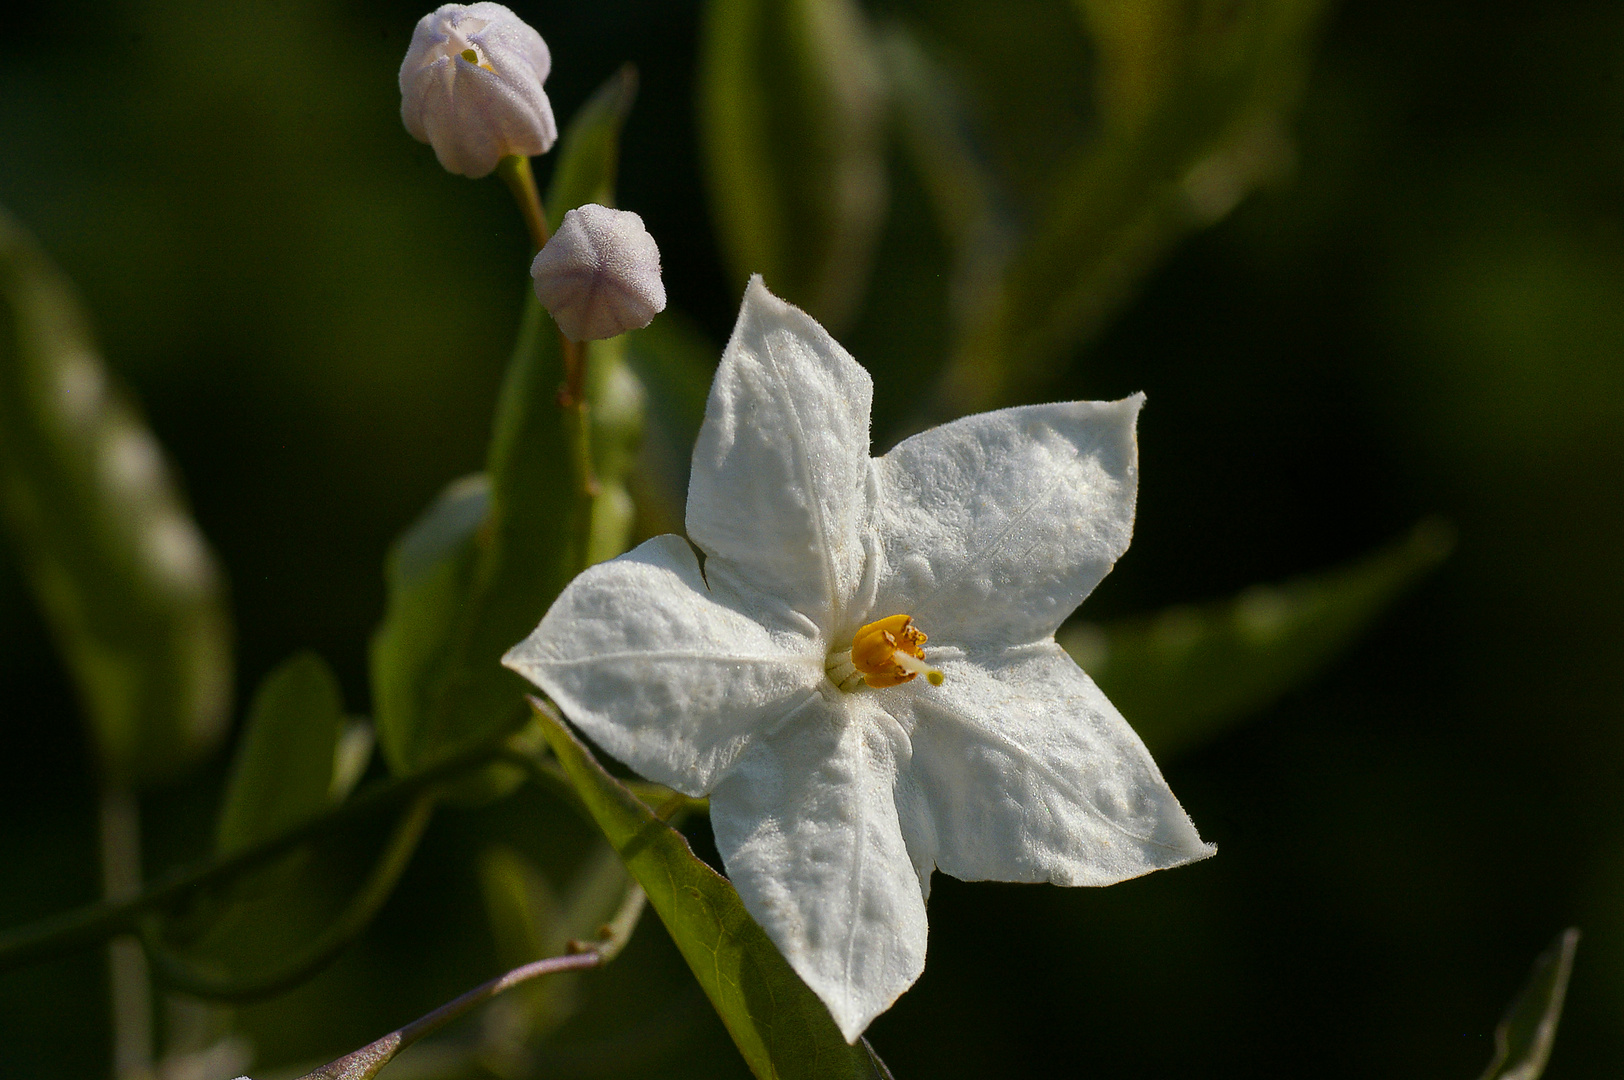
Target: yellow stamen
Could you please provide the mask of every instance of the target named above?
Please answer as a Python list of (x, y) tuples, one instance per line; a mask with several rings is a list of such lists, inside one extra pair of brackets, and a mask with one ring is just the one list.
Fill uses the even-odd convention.
[(855, 635), (850, 655), (853, 668), (862, 675), (864, 683), (875, 688), (891, 687), (910, 681), (923, 673), (932, 685), (941, 685), (945, 678), (941, 672), (925, 663), (923, 646), (928, 636), (914, 625), (910, 615), (900, 614), (880, 619), (861, 628)]
[(462, 59), (472, 64), (494, 73), (494, 69), (478, 50), (474, 48), (469, 48), (461, 51), (460, 55)]

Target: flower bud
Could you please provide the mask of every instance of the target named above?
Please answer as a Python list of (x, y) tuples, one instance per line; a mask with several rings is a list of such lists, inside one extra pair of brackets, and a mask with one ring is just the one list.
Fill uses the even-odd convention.
[(402, 119), (411, 136), (432, 146), (441, 165), (450, 172), (478, 178), (493, 172), (501, 158), (546, 153), (557, 139), (556, 123), (543, 84), (550, 71), (550, 52), (539, 34), (501, 3), (482, 2), (469, 5), (445, 4), (419, 20), (399, 74)]
[(658, 247), (638, 214), (589, 203), (567, 212), (557, 232), (535, 257), (531, 269), (536, 295), (552, 316), (564, 335), (574, 341), (603, 339), (646, 326), (666, 305)]

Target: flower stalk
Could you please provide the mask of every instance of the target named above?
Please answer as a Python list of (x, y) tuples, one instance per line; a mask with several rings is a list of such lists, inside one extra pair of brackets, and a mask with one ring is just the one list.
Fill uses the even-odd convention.
[[(108, 953), (113, 1036), (113, 1074), (116, 1080), (145, 1076), (150, 1071), (153, 1057), (152, 1003), (151, 982), (145, 955), (137, 938), (122, 934), (108, 943)], [(139, 809), (135, 795), (126, 788), (110, 787), (103, 791), (100, 816), (103, 889), (106, 902), (115, 904), (127, 901), (141, 891), (141, 857)]]
[(498, 165), (497, 172), (514, 197), (527, 228), (533, 246), (538, 252), (550, 238), (550, 230), (528, 156), (510, 155), (501, 159)]
[[(563, 358), (564, 382), (559, 390), (558, 403), (564, 414), (577, 493), (582, 505), (578, 510), (583, 521), (580, 549), (583, 565), (586, 558), (586, 537), (590, 532), (591, 502), (601, 491), (593, 466), (586, 386), (587, 354), (580, 343), (571, 340), (559, 330), (559, 340)], [(513, 195), (526, 225), (533, 246), (538, 253), (552, 237), (547, 217), (528, 157), (515, 155), (502, 158), (496, 170)]]
[(397, 1030), (304, 1076), (299, 1080), (369, 1080), (402, 1051), (425, 1036), (433, 1033), (477, 1006), (518, 985), (549, 974), (568, 971), (576, 971), (599, 966), (609, 958), (603, 950), (589, 949), (584, 951), (535, 961), (512, 970), (466, 993)]

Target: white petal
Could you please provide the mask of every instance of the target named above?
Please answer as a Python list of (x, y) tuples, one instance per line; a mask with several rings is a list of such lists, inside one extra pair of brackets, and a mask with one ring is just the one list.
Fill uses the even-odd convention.
[(878, 462), (877, 518), (884, 561), (872, 614), (909, 613), (934, 642), (964, 646), (1025, 644), (1048, 637), (1107, 573), (1131, 539), (1138, 475), (1135, 421), (1143, 395), (1116, 402), (1077, 402), (1021, 407), (971, 416), (906, 439)]
[(892, 783), (908, 752), (905, 736), (873, 705), (850, 696), (823, 709), (811, 709), (772, 736), (753, 741), (711, 796), (711, 817), (719, 851), (745, 905), (809, 987), (821, 997), (847, 1040), (853, 1042), (869, 1023), (915, 981), (923, 970), (927, 931), (924, 900), (899, 828)]
[(570, 719), (611, 754), (646, 777), (695, 796), (706, 793), (757, 731), (804, 707), (827, 682), (822, 651), (794, 633), (771, 631), (741, 610), (748, 604), (732, 593), (708, 589), (691, 548), (679, 537), (667, 535), (654, 538), (623, 556), (587, 569), (566, 588), (535, 631), (502, 659), (504, 663), (546, 691)]
[(758, 591), (782, 597), (826, 632), (844, 600), (855, 592), (865, 559), (856, 527), (866, 514), (871, 379), (812, 317), (768, 293), (759, 276), (751, 278), (734, 331), (715, 377), (694, 454), (687, 510), (688, 535), (707, 553), (706, 575), (731, 577)]
[(1210, 856), (1216, 849), (1202, 841), (1137, 735), (1090, 678), (1053, 642), (1009, 651), (1000, 658), (987, 656), (939, 661), (947, 679), (941, 687), (898, 687), (892, 699), (912, 739), (908, 780), (923, 797), (939, 869), (960, 879), (1105, 885)]

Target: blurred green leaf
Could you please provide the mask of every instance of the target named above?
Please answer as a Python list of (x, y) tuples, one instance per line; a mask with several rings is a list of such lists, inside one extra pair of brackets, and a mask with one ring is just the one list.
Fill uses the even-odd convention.
[[(193, 892), (183, 904), (150, 913), (140, 925), (153, 976), (171, 988), (201, 999), (239, 1001), (271, 996), (307, 981), (326, 968), (366, 928), (392, 892), (415, 851), (432, 813), (434, 798), (421, 794), (397, 821), (390, 836), (376, 853), (347, 832), (321, 837), (268, 864), (218, 886)], [(374, 748), (370, 724), (345, 716), (341, 688), (327, 662), (312, 652), (301, 652), (274, 669), (257, 690), (232, 767), (216, 829), (216, 856), (229, 857), (289, 833), (345, 799), (364, 770)]]
[(1453, 530), (1438, 521), (1423, 521), (1403, 540), (1344, 566), (1274, 586), (1254, 586), (1233, 599), (1202, 605), (1181, 605), (1153, 615), (1101, 626), (1084, 624), (1063, 630), (1056, 639), (1098, 683), (1153, 751), (1163, 753), (1193, 748), (1316, 676), (1413, 584), (1439, 564), (1453, 548)]
[(860, 7), (852, 0), (710, 0), (703, 20), (700, 79), (700, 118), (707, 177), (718, 232), (738, 287), (750, 273), (762, 273), (769, 287), (837, 331), (849, 322), (861, 301), (885, 207), (885, 92), (872, 35)]
[[(996, 69), (1012, 56), (989, 49), (966, 53), (981, 69), (957, 72), (959, 81), (1041, 78), (1064, 92), (1064, 79), (1035, 69), (1045, 64), (1093, 72), (1092, 108), (1084, 121), (1055, 124), (1052, 138), (1034, 140), (1030, 124), (1005, 120), (1011, 109), (1066, 111), (1066, 106), (1023, 99), (991, 117), (969, 116), (954, 91), (954, 74), (901, 31), (891, 34), (913, 153), (926, 177), (946, 232), (961, 246), (956, 292), (963, 331), (936, 408), (952, 415), (1007, 403), (1038, 389), (1075, 344), (1094, 335), (1177, 239), (1222, 218), (1255, 187), (1288, 173), (1293, 162), (1286, 121), (1301, 91), (1324, 6), (1319, 0), (1135, 0), (1072, 0), (1072, 15), (1086, 32), (1088, 47), (1070, 56), (1021, 57), (1020, 72)], [(1052, 19), (1055, 3), (1039, 4)]]
[(646, 535), (683, 532), (689, 465), (721, 350), (694, 323), (679, 312), (669, 309), (647, 327), (626, 336), (628, 363), (646, 389), (646, 422), (636, 468), (631, 472), (641, 530)]
[(140, 936), (155, 978), (166, 986), (197, 998), (243, 1002), (273, 996), (307, 982), (330, 965), (369, 925), (393, 891), (414, 854), (431, 817), (436, 799), (422, 794), (401, 814), (380, 851), (350, 847), (353, 838), (326, 838), (214, 891), (191, 895), (187, 909), (173, 914), (153, 913), (140, 920)]
[(556, 231), (568, 209), (589, 203), (612, 206), (619, 159), (619, 141), (621, 129), (634, 103), (638, 87), (636, 66), (625, 64), (612, 76), (580, 107), (563, 136), (545, 199), (550, 228)]
[(256, 693), (232, 768), (216, 830), (216, 854), (229, 855), (253, 846), (312, 818), (331, 805), (338, 751), (345, 724), (341, 690), (327, 663), (314, 653), (304, 652), (289, 659), (269, 674)]
[(459, 659), (456, 647), (466, 604), (473, 587), (478, 557), (477, 538), (489, 512), (489, 483), (482, 473), (453, 482), (392, 547), (386, 563), (388, 598), (385, 617), (374, 636), (371, 648), (371, 675), (379, 743), (392, 772), (409, 773), (423, 756), (422, 741)]
[[(615, 851), (599, 842), (573, 874), (567, 889), (561, 896), (529, 859), (508, 847), (492, 846), (481, 861), (481, 877), (487, 912), (501, 961), (507, 968), (592, 946), (610, 955), (620, 950), (641, 913), (644, 895)], [(523, 1044), (550, 1031), (572, 1015), (577, 1007), (578, 979), (565, 973), (519, 989), (492, 1005), (491, 1012), (504, 1014), (486, 1023), (487, 1036), (496, 1031), (507, 1046), (493, 1048), (501, 1058), (520, 1058), (524, 1052)]]
[(552, 748), (591, 815), (644, 890), (753, 1071), (761, 1078), (889, 1077), (889, 1073), (865, 1041), (847, 1045), (822, 1002), (803, 983), (745, 909), (732, 885), (694, 855), (685, 838), (665, 823), (600, 764), (566, 726), (545, 710), (536, 713)]
[(588, 391), (592, 454), (599, 492), (593, 501), (591, 527), (585, 564), (590, 565), (613, 558), (628, 549), (635, 516), (635, 505), (628, 482), (642, 440), (646, 402), (642, 383), (626, 362), (627, 344), (624, 334), (615, 338), (587, 343)]
[(1562, 1011), (1580, 932), (1570, 927), (1535, 961), (1529, 979), (1495, 1030), (1495, 1055), (1479, 1080), (1538, 1080), (1547, 1064)]
[(363, 717), (351, 717), (346, 719), (335, 750), (332, 780), (329, 793), (331, 803), (338, 803), (346, 799), (363, 777), (370, 762), (376, 745), (376, 733), (370, 721)]
[(78, 686), (105, 777), (115, 786), (140, 785), (174, 776), (216, 745), (228, 719), (232, 680), (230, 630), (222, 578), (206, 542), (187, 511), (159, 445), (96, 354), (83, 314), (69, 284), (11, 219), (0, 213), (0, 507), (35, 594)]
[[(414, 852), (432, 813), (434, 797), (422, 793), (395, 823), (391, 836), (375, 852), (363, 833), (351, 836), (349, 830), (316, 838), (273, 862), (211, 888), (193, 891), (182, 904), (150, 912), (141, 922), (140, 933), (155, 978), (171, 988), (202, 999), (241, 1001), (274, 995), (310, 979), (328, 966), (369, 924), (393, 890)], [(328, 664), (315, 654), (303, 651), (273, 670), (257, 690), (234, 761), (216, 828), (216, 855), (223, 858), (246, 851), (298, 828), (345, 799), (370, 760), (374, 740), (368, 723), (345, 716), (341, 689)]]
[[(499, 665), (502, 654), (534, 628), (555, 596), (582, 565), (581, 532), (565, 427), (556, 396), (564, 375), (559, 336), (549, 316), (527, 289), (519, 337), (500, 393), (485, 476), (455, 483), (396, 545), (389, 562), (389, 606), (372, 646), (372, 671), (378, 738), (393, 772), (407, 773), (455, 748), (485, 739), (524, 719), (523, 681)], [(582, 107), (563, 134), (549, 194), (549, 219), (558, 222), (565, 210), (591, 199), (612, 204), (619, 132), (635, 91), (635, 73), (624, 67)], [(606, 424), (625, 426), (636, 395), (617, 386), (618, 399), (605, 407)], [(602, 534), (624, 534), (607, 509)], [(615, 506), (629, 523), (629, 510)]]

